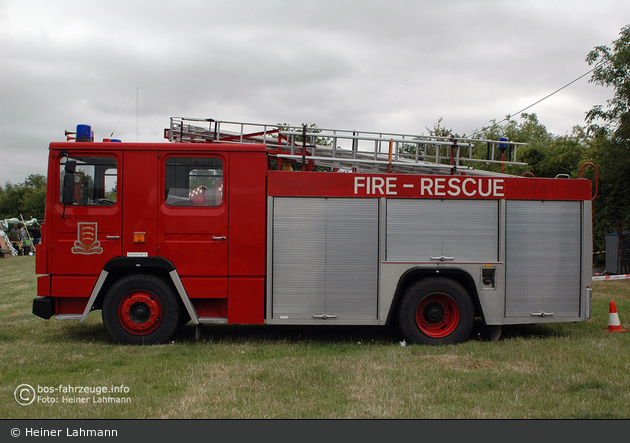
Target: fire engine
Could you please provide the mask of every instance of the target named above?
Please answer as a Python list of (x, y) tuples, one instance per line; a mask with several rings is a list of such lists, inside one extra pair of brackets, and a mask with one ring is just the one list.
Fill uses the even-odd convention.
[[(172, 117), (163, 142), (129, 143), (108, 139), (96, 143), (90, 125), (78, 125), (75, 133), (66, 131), (67, 141), (50, 143), (45, 220), (36, 256), (37, 292), (32, 311), (38, 317), (85, 321), (91, 311), (101, 310), (104, 327), (118, 343), (151, 344), (169, 341), (185, 323), (204, 324), (332, 325), (397, 325), (406, 343), (449, 344), (468, 340), (474, 323), (481, 324), (497, 338), (503, 325), (582, 321), (590, 318), (592, 267), (592, 184), (586, 178), (515, 176), (503, 172), (503, 165), (516, 164), (517, 142), (369, 132)], [(502, 172), (491, 172), (470, 166), (476, 162), (498, 163)]]

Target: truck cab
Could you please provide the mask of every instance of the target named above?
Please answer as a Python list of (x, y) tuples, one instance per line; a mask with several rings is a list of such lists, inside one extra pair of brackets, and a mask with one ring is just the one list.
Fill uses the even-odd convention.
[[(42, 230), (43, 244), (37, 253), (38, 297), (34, 302), (34, 313), (42, 318), (75, 319), (84, 320), (92, 309), (103, 309), (104, 324), (118, 341), (160, 341), (178, 325), (189, 320), (214, 322), (263, 323), (266, 225), (265, 224), (267, 154), (263, 146), (240, 144), (157, 144), (97, 142), (67, 142), (50, 144), (46, 214), (46, 220)], [(153, 282), (152, 291), (147, 291), (142, 282), (149, 277)], [(158, 336), (164, 322), (169, 324), (164, 333)]]

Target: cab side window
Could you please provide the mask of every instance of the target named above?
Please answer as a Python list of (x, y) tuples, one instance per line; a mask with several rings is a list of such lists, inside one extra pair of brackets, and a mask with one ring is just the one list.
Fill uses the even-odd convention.
[[(72, 156), (63, 158), (60, 163), (60, 201), (62, 204), (64, 200), (64, 182), (68, 188), (65, 192), (71, 201), (71, 205), (86, 206), (110, 206), (115, 204), (117, 200), (117, 163), (115, 158), (107, 157)], [(66, 163), (74, 162), (76, 166), (72, 175), (71, 180), (66, 180)]]
[(165, 169), (165, 203), (170, 206), (190, 206), (213, 207), (220, 206), (223, 201), (223, 163), (221, 159), (213, 157), (171, 157), (166, 160)]

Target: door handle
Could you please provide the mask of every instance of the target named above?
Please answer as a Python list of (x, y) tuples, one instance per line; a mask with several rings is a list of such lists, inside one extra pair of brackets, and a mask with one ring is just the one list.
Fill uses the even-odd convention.
[(112, 240), (116, 240), (120, 239), (120, 236), (109, 235), (105, 237), (107, 238), (105, 239)]
[(437, 260), (442, 261), (453, 260), (456, 258), (454, 257), (439, 256), (435, 257), (433, 256), (432, 255), (431, 260)]
[(225, 236), (214, 236), (213, 235), (212, 240), (222, 241), (226, 240), (227, 237)]

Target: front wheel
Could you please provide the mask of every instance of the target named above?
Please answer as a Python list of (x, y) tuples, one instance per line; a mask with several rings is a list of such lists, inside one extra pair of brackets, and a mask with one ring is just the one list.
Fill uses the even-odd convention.
[(472, 330), (474, 319), (474, 307), (470, 298), (464, 287), (455, 281), (447, 278), (429, 278), (417, 282), (410, 287), (403, 297), (399, 312), (399, 325), (403, 335), (409, 342), (421, 344), (450, 344), (462, 342), (468, 338)]
[(118, 280), (109, 290), (103, 303), (102, 310), (103, 321), (110, 335), (119, 342), (131, 344), (153, 344), (162, 343), (170, 339), (180, 323), (181, 309), (173, 290), (160, 278), (148, 275), (131, 275)]

